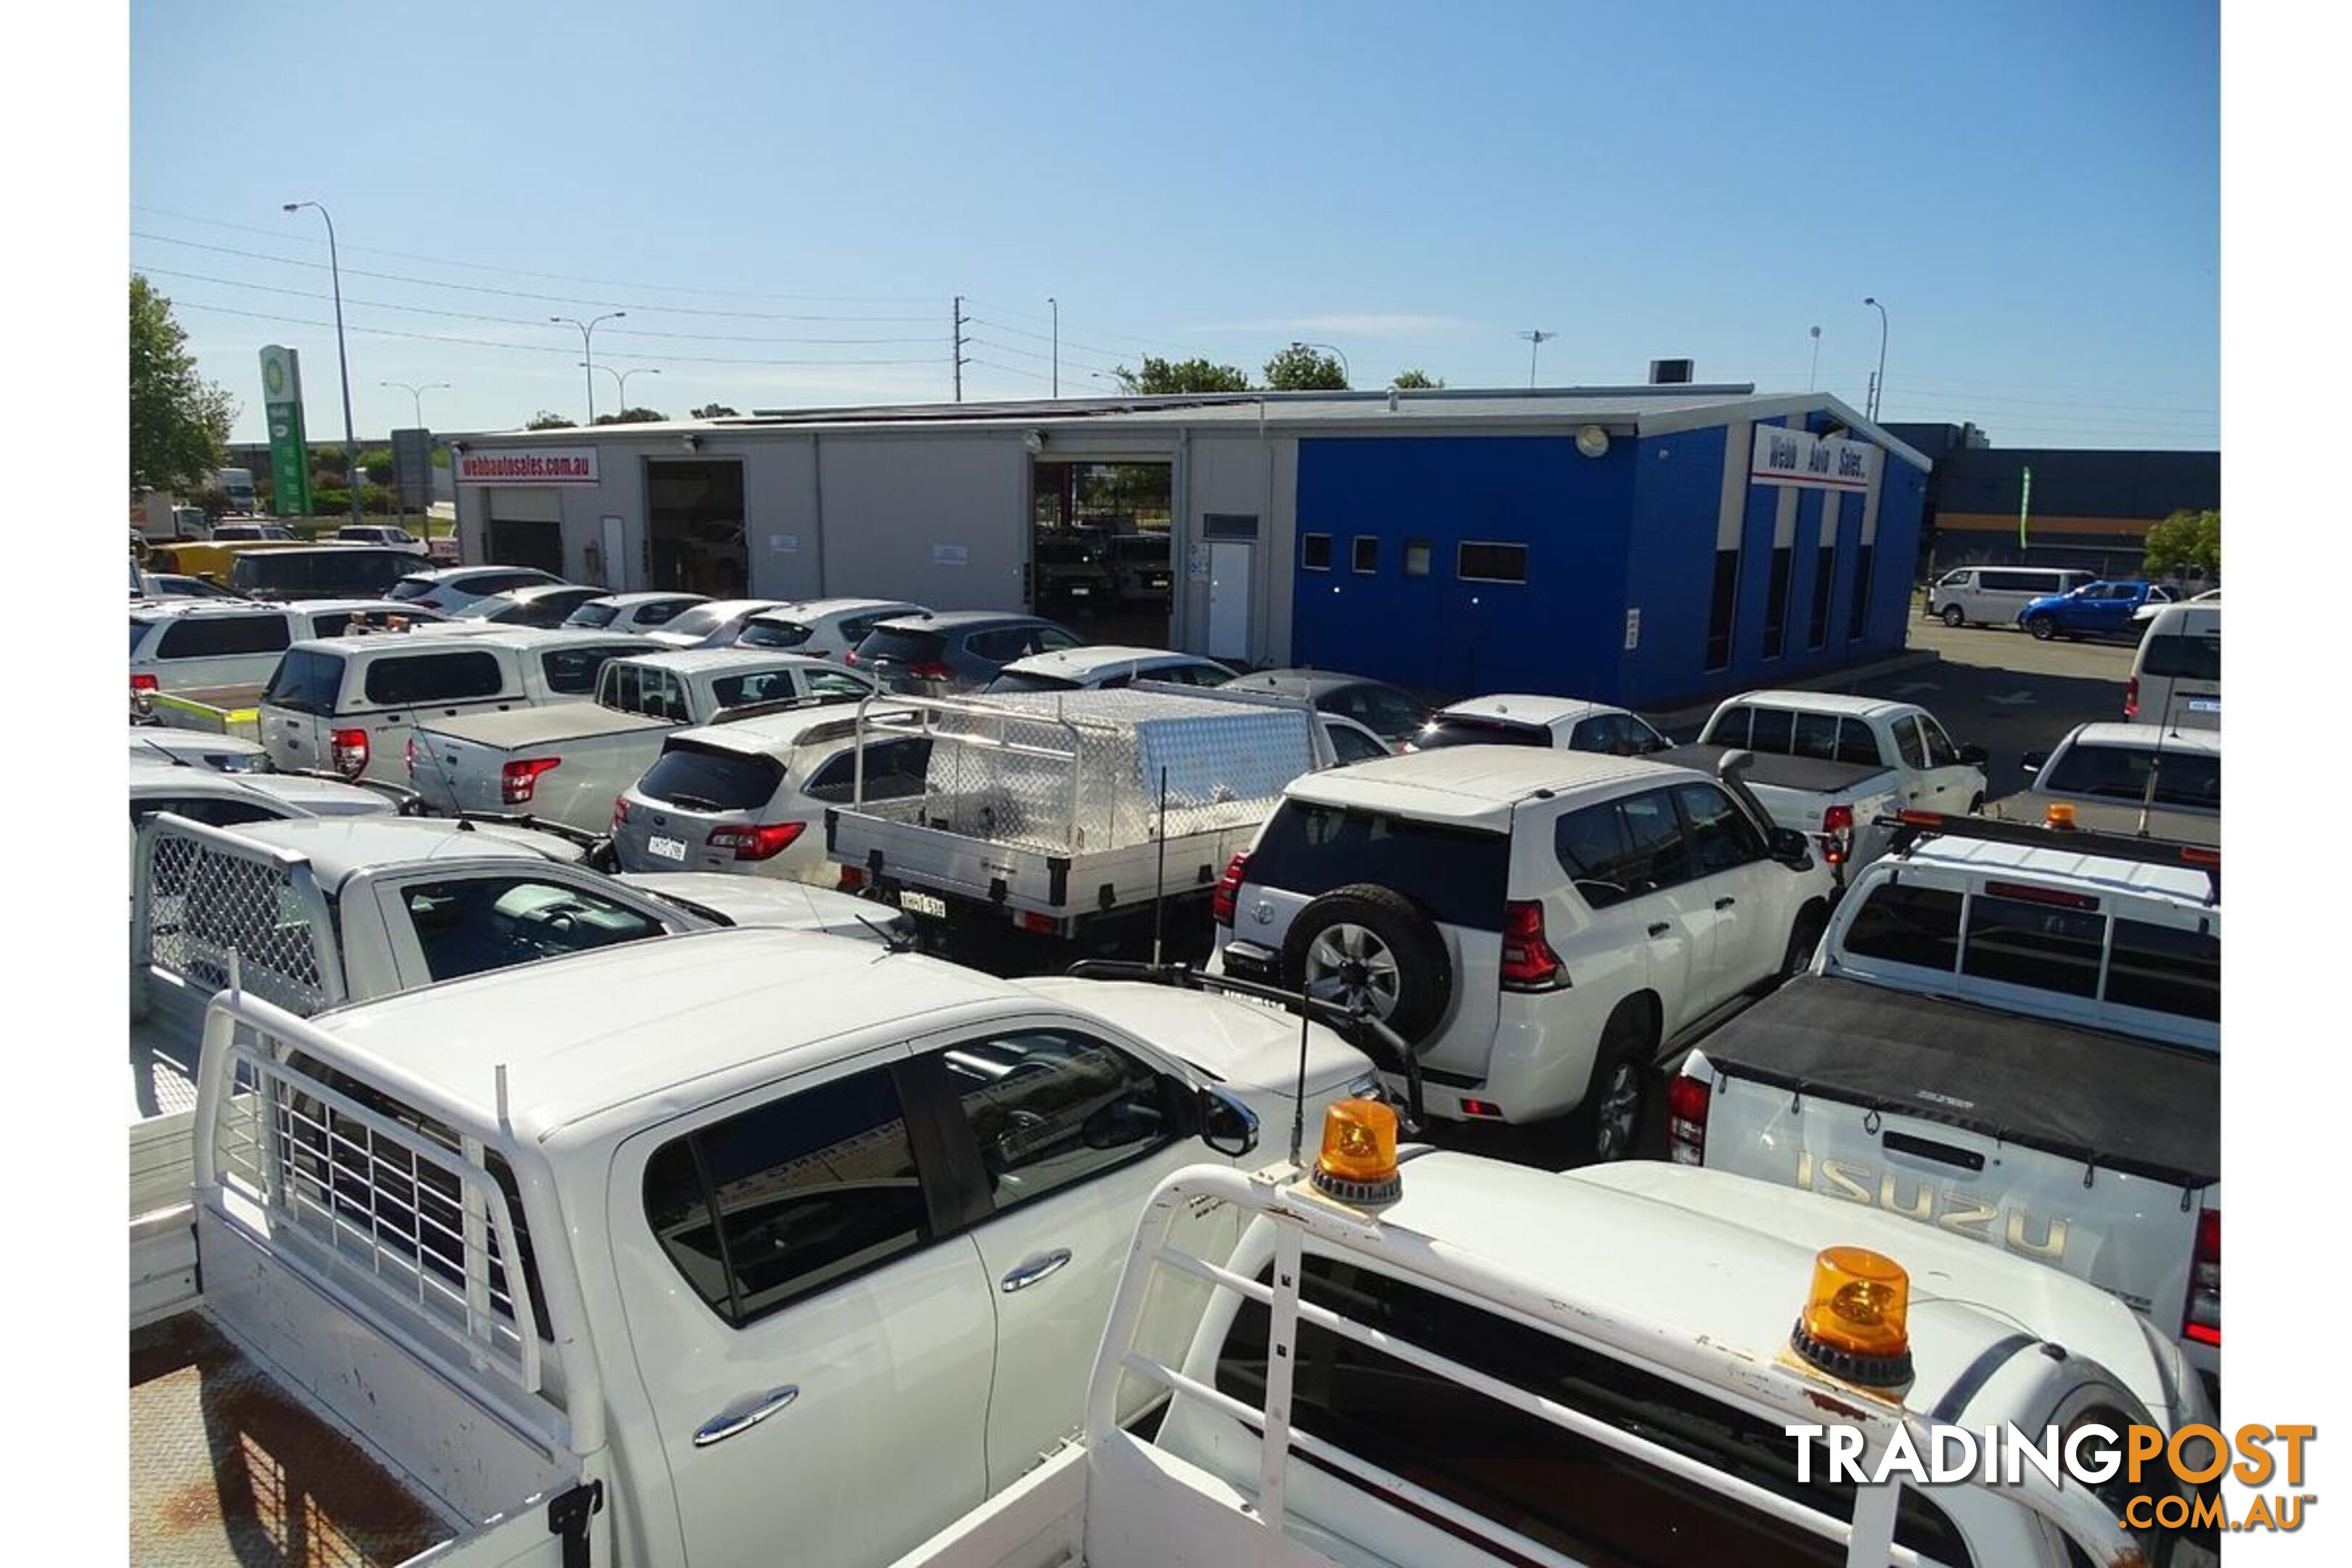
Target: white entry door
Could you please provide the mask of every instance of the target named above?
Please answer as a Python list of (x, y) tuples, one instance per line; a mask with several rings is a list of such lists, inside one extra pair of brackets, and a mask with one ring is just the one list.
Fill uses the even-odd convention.
[(1253, 546), (1249, 542), (1214, 542), (1210, 544), (1210, 578), (1207, 654), (1213, 658), (1247, 659), (1250, 654), (1250, 606)]
[(626, 587), (626, 565), (625, 553), (625, 519), (616, 515), (605, 515), (601, 520), (601, 583), (607, 588), (619, 593)]

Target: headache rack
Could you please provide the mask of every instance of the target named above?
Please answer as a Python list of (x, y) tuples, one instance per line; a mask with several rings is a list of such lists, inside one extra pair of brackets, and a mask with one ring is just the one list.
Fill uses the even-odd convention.
[(1901, 855), (1924, 837), (1948, 837), (2095, 856), (2152, 866), (2181, 868), (2204, 873), (2209, 882), (2208, 905), (2220, 903), (2221, 857), (2218, 847), (2158, 839), (2140, 836), (2059, 827), (1927, 811), (1906, 810), (1877, 818), (1877, 826), (1890, 830), (1889, 853)]

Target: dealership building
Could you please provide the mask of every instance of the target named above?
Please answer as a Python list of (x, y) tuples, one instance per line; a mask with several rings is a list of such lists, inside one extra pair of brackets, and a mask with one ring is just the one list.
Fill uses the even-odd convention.
[[(1041, 608), (1094, 640), (1153, 643), (1255, 666), (1308, 665), (1378, 677), (1435, 693), (1538, 690), (1657, 707), (1863, 664), (1902, 649), (1930, 460), (1826, 395), (1757, 395), (1751, 386), (1680, 384), (1526, 391), (1252, 394), (790, 411), (704, 420), (494, 434), (453, 442), (464, 557), (528, 564), (617, 590), (677, 587), (730, 597), (898, 597), (941, 608)], [(1139, 552), (1163, 562), (1158, 594), (1108, 606), (1051, 595), (1064, 560)]]

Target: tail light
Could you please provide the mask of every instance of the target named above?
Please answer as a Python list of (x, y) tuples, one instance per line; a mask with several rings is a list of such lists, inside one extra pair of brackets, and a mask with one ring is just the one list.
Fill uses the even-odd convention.
[(2124, 700), (2123, 710), (2126, 721), (2136, 719), (2139, 706), (2138, 695), (2140, 679), (2135, 675), (2128, 679)]
[(2189, 1341), (2218, 1349), (2221, 1344), (2221, 1215), (2219, 1209), (2208, 1209), (2200, 1215), (2192, 1260), (2192, 1273), (2184, 1331)]
[(909, 675), (916, 679), (935, 681), (947, 681), (952, 679), (954, 672), (949, 664), (940, 660), (921, 660), (912, 662), (908, 666)]
[(1706, 1121), (1711, 1098), (1711, 1087), (1705, 1079), (1679, 1074), (1668, 1080), (1666, 1090), (1669, 1154), (1674, 1163), (1693, 1165), (1703, 1165)]
[(405, 771), (413, 781), (416, 773), (416, 744), (413, 733), (404, 743), (404, 763)]
[(1507, 903), (1499, 971), (1502, 989), (1516, 991), (1550, 990), (1566, 984), (1562, 963), (1547, 942), (1542, 906), (1540, 900), (1514, 900)]
[(855, 892), (861, 890), (866, 885), (866, 873), (863, 868), (845, 866), (841, 868), (838, 882), (839, 891)]
[(1037, 934), (1054, 935), (1058, 933), (1058, 922), (1052, 916), (1034, 911), (1016, 911), (1013, 922), (1019, 929)]
[(505, 763), (500, 770), (500, 790), (502, 801), (509, 805), (526, 805), (534, 797), (537, 778), (560, 765), (560, 759), (550, 757), (515, 760)]
[(861, 662), (855, 648), (848, 648), (844, 651), (843, 658), (845, 664), (852, 666), (857, 665)]
[(1235, 923), (1238, 892), (1246, 877), (1250, 856), (1244, 853), (1233, 855), (1213, 888), (1212, 901), (1213, 921), (1215, 924), (1230, 928)]
[(1853, 823), (1853, 813), (1851, 805), (1834, 805), (1824, 809), (1821, 830), (1825, 862), (1833, 867), (1844, 864), (1849, 858)]
[(719, 826), (711, 830), (707, 838), (709, 847), (731, 849), (735, 859), (740, 861), (762, 861), (772, 858), (795, 842), (804, 830), (806, 824), (798, 820), (775, 824)]
[(615, 833), (627, 823), (629, 813), (629, 807), (625, 795), (615, 796), (611, 814), (611, 827)]
[(129, 679), (130, 690), (153, 692), (160, 689), (159, 678), (152, 673), (132, 673)]
[(371, 751), (368, 732), (362, 729), (341, 729), (333, 731), (331, 740), (331, 761), (332, 768), (346, 778), (356, 778), (365, 772), (369, 763)]

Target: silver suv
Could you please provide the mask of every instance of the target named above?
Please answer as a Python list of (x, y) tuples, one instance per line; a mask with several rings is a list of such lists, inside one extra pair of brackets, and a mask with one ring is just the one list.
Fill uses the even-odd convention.
[(1008, 665), (1030, 656), (1083, 646), (1084, 639), (1059, 623), (1026, 615), (988, 611), (950, 611), (906, 616), (879, 623), (849, 654), (845, 661), (870, 675), (889, 690), (907, 695), (938, 697), (972, 692), (986, 687)]

